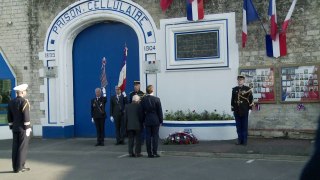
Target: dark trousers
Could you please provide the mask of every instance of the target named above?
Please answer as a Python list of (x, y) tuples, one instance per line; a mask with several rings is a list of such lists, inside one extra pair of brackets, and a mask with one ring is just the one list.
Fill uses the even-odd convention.
[(97, 142), (98, 144), (102, 144), (104, 143), (105, 131), (105, 118), (95, 118), (94, 120), (96, 128), (97, 136)]
[(248, 112), (241, 114), (241, 116), (238, 114), (234, 114), (235, 118), (237, 131), (238, 137), (238, 142), (241, 144), (245, 144), (247, 143), (248, 129)]
[(14, 171), (18, 171), (24, 168), (25, 162), (27, 157), (28, 145), (29, 141), (29, 137), (26, 136), (26, 132), (24, 131), (20, 131), (22, 132), (13, 132), (13, 136), (12, 153), (12, 163), (13, 169)]
[(115, 130), (116, 136), (116, 142), (118, 143), (122, 143), (124, 141), (125, 131), (124, 121), (123, 116), (116, 116), (118, 117), (114, 117)]
[[(129, 154), (139, 154), (141, 153), (141, 134), (140, 130), (128, 130), (128, 150)], [(133, 149), (135, 144), (135, 153), (134, 153)]]
[(152, 155), (157, 154), (158, 145), (159, 133), (159, 126), (147, 126), (145, 127), (146, 131), (146, 141), (147, 151), (148, 155)]

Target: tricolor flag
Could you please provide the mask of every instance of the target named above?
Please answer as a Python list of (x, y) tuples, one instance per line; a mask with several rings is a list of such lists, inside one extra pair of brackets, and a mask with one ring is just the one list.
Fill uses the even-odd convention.
[(286, 32), (290, 19), (296, 4), (297, 0), (293, 0), (293, 1), (286, 17), (282, 25), (282, 32)]
[(170, 6), (172, 4), (173, 0), (161, 0), (160, 2), (160, 6), (163, 12), (167, 10)]
[(126, 63), (128, 48), (125, 46), (124, 50), (123, 65), (120, 72), (118, 86), (121, 90), (121, 92), (124, 92), (126, 87)]
[(186, 0), (187, 17), (188, 20), (191, 21), (195, 21), (200, 20), (204, 18), (204, 13), (203, 0)]
[(271, 35), (266, 35), (266, 44), (267, 56), (270, 57), (275, 57), (277, 58), (281, 56), (285, 56), (287, 53), (286, 38), (286, 34), (285, 32), (281, 32), (276, 34), (276, 39), (274, 40), (272, 40)]
[(101, 73), (100, 79), (101, 83), (101, 88), (105, 88), (108, 84), (106, 74), (105, 68), (106, 64), (106, 59), (104, 56), (102, 60)]
[(276, 9), (276, 5), (275, 0), (270, 0), (269, 2), (268, 17), (269, 15), (270, 25), (270, 33), (272, 40), (276, 40), (277, 30), (277, 20)]
[(254, 21), (259, 20), (259, 17), (256, 10), (253, 5), (252, 0), (244, 0), (243, 5), (243, 15), (242, 32), (242, 46), (244, 49), (247, 39), (247, 24)]

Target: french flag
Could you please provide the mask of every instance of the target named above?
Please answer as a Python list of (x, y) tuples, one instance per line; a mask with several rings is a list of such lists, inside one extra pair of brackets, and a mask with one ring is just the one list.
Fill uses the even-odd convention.
[(292, 4), (291, 5), (287, 15), (282, 25), (282, 32), (286, 32), (287, 28), (288, 28), (289, 22), (291, 18), (292, 14), (296, 4), (297, 0), (293, 0)]
[(121, 90), (121, 92), (124, 92), (126, 87), (126, 63), (128, 48), (125, 46), (124, 50), (123, 65), (121, 70), (120, 73), (119, 77), (118, 86)]
[(252, 0), (244, 0), (243, 5), (243, 14), (242, 31), (242, 46), (244, 49), (247, 39), (247, 24), (254, 21), (259, 20), (259, 17), (256, 10), (253, 5)]
[(275, 0), (270, 0), (269, 2), (268, 17), (269, 15), (270, 25), (270, 33), (272, 40), (275, 40), (276, 39), (277, 31), (277, 20), (276, 9), (276, 5)]
[(286, 35), (286, 33), (285, 32), (281, 32), (276, 34), (276, 39), (274, 40), (273, 41), (271, 35), (266, 35), (266, 46), (267, 56), (269, 57), (273, 57), (278, 58), (278, 57), (287, 55)]
[(191, 21), (195, 21), (200, 20), (204, 18), (204, 13), (203, 0), (186, 0), (187, 17), (188, 20)]

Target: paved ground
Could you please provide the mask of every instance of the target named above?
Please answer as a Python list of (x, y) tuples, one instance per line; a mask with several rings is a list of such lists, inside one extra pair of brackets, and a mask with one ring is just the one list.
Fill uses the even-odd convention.
[[(95, 139), (74, 139), (48, 140), (32, 138), (30, 145), (27, 166), (31, 168), (31, 171), (17, 174), (12, 173), (11, 164), (11, 140), (4, 140), (0, 141), (0, 180), (7, 179), (13, 180), (15, 179), (46, 180), (57, 179), (61, 180), (78, 179), (174, 179), (217, 179), (238, 180), (263, 179), (298, 179), (300, 173), (304, 165), (312, 151), (313, 144), (308, 140), (268, 139), (250, 138), (248, 146), (238, 146), (234, 145), (234, 141), (217, 141), (201, 142), (195, 145), (160, 145), (161, 158), (151, 159), (145, 157), (139, 158), (129, 158), (127, 155), (127, 146), (117, 146), (113, 145), (113, 140), (107, 138), (105, 147), (94, 147)], [(145, 152), (145, 145), (143, 149)]]

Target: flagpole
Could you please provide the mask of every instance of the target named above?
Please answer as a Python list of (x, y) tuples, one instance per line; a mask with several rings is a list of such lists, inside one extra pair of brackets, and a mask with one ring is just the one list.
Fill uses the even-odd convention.
[(259, 13), (257, 13), (259, 21), (264, 30), (266, 35), (267, 35), (267, 32), (263, 25), (263, 24), (258, 14)]

